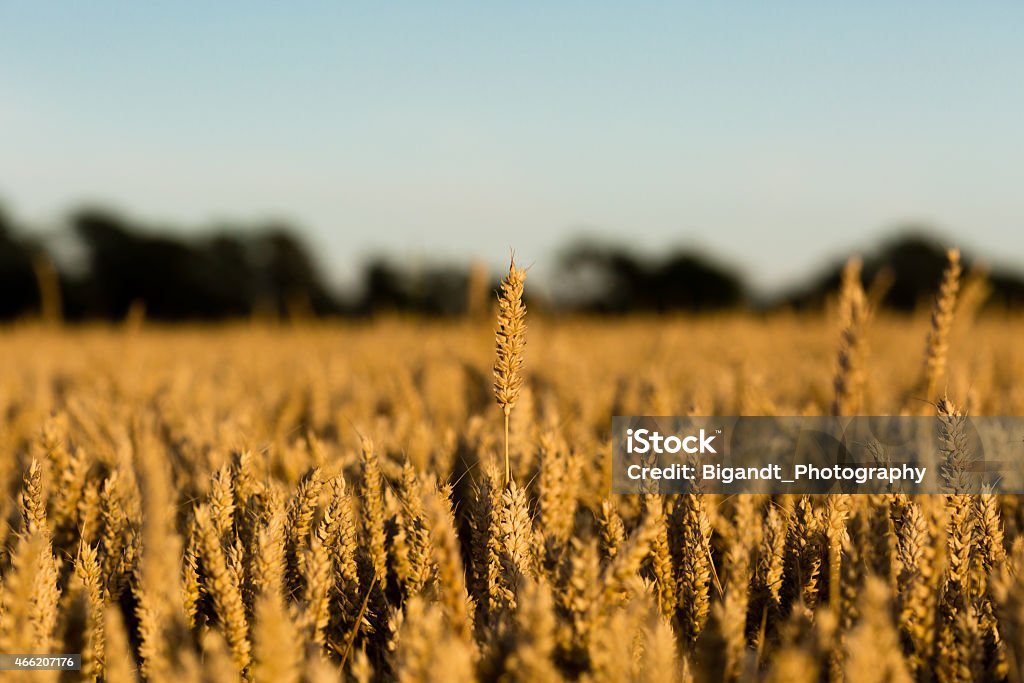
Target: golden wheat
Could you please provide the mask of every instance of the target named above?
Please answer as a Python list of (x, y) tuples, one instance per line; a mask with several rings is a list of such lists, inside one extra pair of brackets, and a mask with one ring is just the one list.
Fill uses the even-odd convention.
[(519, 397), (523, 382), (522, 371), (526, 329), (525, 320), (526, 309), (523, 300), (526, 270), (517, 268), (513, 257), (510, 264), (509, 273), (501, 284), (501, 291), (498, 298), (498, 311), (496, 337), (496, 358), (494, 366), (494, 390), (497, 401), (503, 412), (504, 418), (505, 474), (505, 485), (508, 486), (511, 480), (511, 472), (509, 458), (509, 420), (511, 412)]
[[(811, 314), (680, 319), (568, 320), (531, 319), (530, 377), (523, 377), (525, 271), (512, 263), (499, 296), (496, 348), (490, 347), (486, 322), (426, 323), (384, 318), (367, 324), (177, 328), (59, 328), (29, 323), (0, 331), (0, 357), (19, 359), (0, 368), (0, 514), (0, 652), (81, 651), (84, 680), (221, 681), (456, 680), (847, 681), (1019, 680), (1024, 660), (1024, 508), (1014, 496), (974, 491), (975, 460), (964, 414), (1019, 414), (1024, 410), (1022, 320), (985, 316), (966, 292), (951, 333), (960, 272), (953, 252), (931, 317), (899, 318), (872, 310), (853, 261), (844, 274), (838, 352), (834, 317)], [(924, 393), (940, 440), (945, 496), (908, 496), (897, 488), (866, 496), (723, 496), (697, 489), (679, 495), (610, 496), (610, 416), (670, 412), (809, 414), (899, 413)], [(486, 418), (497, 398), (505, 424)], [(876, 461), (888, 462), (884, 445), (871, 444)], [(924, 371), (917, 352), (927, 326)]]

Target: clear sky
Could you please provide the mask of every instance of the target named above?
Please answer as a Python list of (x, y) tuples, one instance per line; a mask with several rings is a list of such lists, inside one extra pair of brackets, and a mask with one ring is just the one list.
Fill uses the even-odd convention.
[(0, 201), (21, 222), (45, 223), (86, 201), (110, 205), (144, 221), (182, 225), (272, 217), (287, 218), (307, 232), (325, 266), (339, 274), (375, 250), (413, 258), (485, 258), (497, 266), (511, 247), (543, 271), (568, 237), (582, 232), (614, 236), (653, 251), (668, 245), (698, 245), (744, 268), (756, 283), (777, 285), (808, 274), (822, 259), (871, 242), (897, 222), (926, 221), (999, 263), (1024, 264), (1024, 2), (489, 3), (379, 2), (268, 3), (36, 2), (0, 0)]

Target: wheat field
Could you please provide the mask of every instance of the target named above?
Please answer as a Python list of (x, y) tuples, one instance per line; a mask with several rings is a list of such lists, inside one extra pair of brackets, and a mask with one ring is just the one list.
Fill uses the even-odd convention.
[(951, 432), (951, 458), (960, 414), (1024, 415), (1024, 318), (978, 313), (970, 278), (962, 286), (954, 258), (933, 310), (910, 318), (874, 314), (851, 261), (842, 291), (825, 314), (560, 320), (535, 316), (524, 323), (513, 281), (494, 319), (435, 322), (389, 318), (363, 323), (246, 324), (168, 328), (140, 323), (63, 329), (29, 322), (0, 330), (0, 479), (4, 484), (1, 534), (0, 653), (83, 653), (82, 672), (6, 673), (9, 680), (294, 681), (740, 681), (1020, 681), (1024, 657), (1024, 511), (1017, 497), (989, 495), (726, 496), (711, 494), (617, 496), (610, 493), (610, 428), (612, 415), (931, 414)]

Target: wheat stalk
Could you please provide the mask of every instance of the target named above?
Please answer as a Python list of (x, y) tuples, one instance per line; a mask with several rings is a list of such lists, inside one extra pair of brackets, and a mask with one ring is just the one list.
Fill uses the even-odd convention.
[(670, 543), (679, 548), (677, 560), (677, 601), (680, 608), (680, 624), (684, 640), (688, 646), (695, 644), (706, 623), (710, 608), (709, 587), (714, 570), (711, 551), (712, 524), (708, 514), (704, 493), (689, 493), (681, 495), (675, 504), (670, 523)]
[(517, 268), (513, 257), (508, 275), (502, 280), (498, 297), (497, 329), (495, 333), (496, 347), (496, 358), (493, 371), (495, 396), (504, 416), (504, 447), (505, 487), (509, 485), (512, 478), (509, 457), (509, 418), (519, 396), (523, 381), (522, 374), (526, 327), (526, 308), (523, 302), (523, 295), (526, 270)]
[(195, 517), (202, 556), (203, 566), (207, 573), (204, 577), (206, 589), (213, 599), (218, 616), (222, 621), (226, 637), (230, 646), (234, 662), (240, 672), (248, 668), (251, 658), (251, 647), (248, 637), (248, 623), (237, 574), (230, 568), (209, 506), (203, 505), (196, 508)]
[(863, 372), (864, 356), (866, 352), (865, 329), (869, 315), (868, 301), (860, 281), (861, 263), (860, 258), (851, 258), (843, 269), (839, 306), (843, 323), (840, 346), (837, 356), (837, 367), (833, 383), (835, 395), (831, 412), (833, 416), (857, 414), (860, 409), (862, 400)]
[(925, 400), (933, 402), (938, 386), (946, 367), (949, 335), (953, 320), (960, 284), (961, 267), (960, 260), (960, 253), (958, 249), (950, 249), (947, 254), (948, 264), (944, 272), (938, 295), (935, 301), (931, 317), (931, 324), (927, 340), (925, 359)]
[(844, 679), (849, 683), (873, 683), (881, 681), (892, 683), (911, 683), (912, 679), (901, 650), (898, 633), (893, 623), (888, 588), (884, 581), (876, 577), (868, 577), (861, 599), (861, 612), (863, 616), (858, 625), (849, 632), (845, 640), (846, 660), (844, 668)]
[(437, 569), (437, 581), (436, 590), (441, 593), (441, 602), (445, 605), (449, 622), (456, 634), (466, 642), (471, 642), (473, 627), (472, 619), (473, 607), (465, 582), (464, 571), (450, 507), (450, 493), (445, 489), (424, 494), (423, 503), (427, 518), (430, 522), (432, 547)]
[(255, 681), (280, 681), (296, 683), (300, 680), (302, 654), (302, 650), (299, 646), (301, 632), (285, 607), (281, 594), (269, 592), (257, 597), (253, 635), (254, 654), (253, 675)]
[(932, 588), (936, 552), (933, 540), (930, 536), (928, 521), (919, 504), (900, 494), (894, 504), (893, 515), (894, 528), (897, 536), (897, 549), (901, 567), (899, 578), (899, 620), (902, 629), (910, 644), (910, 659), (911, 671), (915, 673), (927, 667), (934, 648), (935, 594)]
[(645, 514), (654, 520), (656, 528), (656, 533), (652, 542), (651, 563), (651, 568), (656, 584), (658, 604), (662, 614), (666, 620), (670, 621), (675, 614), (677, 607), (677, 588), (669, 541), (668, 517), (664, 511), (663, 497), (657, 494), (644, 495)]
[(437, 679), (438, 672), (437, 665), (443, 661), (444, 677), (450, 680), (473, 680), (473, 655), (467, 644), (460, 638), (454, 635), (445, 620), (443, 611), (437, 603), (429, 603), (422, 596), (418, 595), (410, 599), (400, 631), (397, 652), (397, 680), (401, 683), (420, 683)]
[(364, 540), (367, 544), (374, 571), (379, 581), (384, 581), (387, 573), (387, 557), (383, 500), (383, 485), (380, 464), (372, 440), (364, 437), (360, 453), (361, 457), (362, 483), (361, 500), (364, 524), (363, 524)]
[(82, 542), (75, 563), (75, 572), (81, 581), (86, 591), (88, 601), (87, 624), (88, 632), (86, 641), (87, 645), (82, 654), (83, 659), (82, 664), (85, 675), (93, 681), (103, 678), (105, 645), (104, 624), (104, 605), (101, 572), (96, 550)]
[(605, 499), (601, 501), (600, 509), (597, 516), (599, 527), (602, 553), (606, 561), (610, 561), (614, 558), (625, 539), (625, 530), (622, 518), (616, 510), (614, 502), (610, 499)]

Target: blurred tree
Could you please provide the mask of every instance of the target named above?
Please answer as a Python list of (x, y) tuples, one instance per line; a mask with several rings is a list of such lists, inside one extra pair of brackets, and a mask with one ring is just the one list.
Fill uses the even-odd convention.
[(563, 253), (559, 260), (560, 272), (556, 297), (563, 305), (591, 312), (606, 313), (651, 312), (664, 313), (676, 311), (694, 312), (716, 310), (742, 305), (745, 301), (745, 287), (739, 275), (696, 252), (675, 251), (660, 259), (643, 259), (625, 248), (606, 244), (585, 241), (576, 243)]
[(88, 253), (93, 308), (96, 314), (115, 319), (123, 318), (137, 301), (144, 303), (147, 317), (160, 320), (213, 319), (250, 315), (262, 300), (268, 300), (279, 316), (295, 310), (297, 301), (304, 302), (310, 313), (323, 314), (335, 312), (338, 306), (322, 283), (304, 244), (285, 227), (278, 226), (249, 237), (222, 231), (209, 238), (188, 241), (175, 236), (145, 232), (108, 212), (87, 209), (72, 216), (72, 224)]
[(471, 276), (470, 269), (444, 264), (434, 264), (412, 268), (402, 268), (383, 258), (375, 258), (369, 262), (364, 270), (364, 288), (362, 300), (358, 308), (364, 314), (387, 312), (411, 312), (433, 316), (452, 316), (466, 314), (469, 303), (469, 283)]
[[(865, 255), (862, 273), (863, 283), (867, 288), (884, 277), (885, 283), (880, 300), (881, 306), (895, 311), (908, 312), (931, 305), (947, 261), (947, 250), (953, 243), (930, 236), (930, 232), (921, 227), (909, 227), (883, 242), (876, 250)], [(796, 288), (781, 297), (777, 304), (798, 309), (819, 307), (838, 290), (844, 259), (836, 261), (805, 285)], [(1024, 279), (1015, 273), (993, 270), (988, 277), (991, 292), (989, 299), (991, 304), (1009, 306), (1024, 305)], [(965, 254), (963, 261), (969, 268), (974, 260)]]
[(13, 228), (5, 212), (0, 207), (0, 318), (8, 319), (39, 311), (40, 299), (37, 281), (33, 268), (33, 250), (31, 246), (14, 235)]
[[(344, 314), (369, 315), (396, 312), (435, 316), (458, 316), (493, 299), (487, 271), (478, 264), (471, 268), (444, 263), (401, 265), (379, 256), (366, 262), (360, 299), (344, 307), (325, 284), (308, 245), (287, 225), (228, 226), (189, 237), (144, 228), (109, 211), (92, 207), (73, 214), (69, 222), (86, 256), (82, 273), (61, 271), (59, 260), (39, 242), (17, 236), (7, 216), (0, 209), (0, 320), (33, 314), (51, 317), (123, 319), (131, 313), (157, 320), (205, 320), (262, 315), (273, 319)], [(740, 275), (703, 254), (679, 249), (656, 257), (641, 256), (628, 248), (595, 240), (580, 240), (560, 253), (551, 283), (553, 310), (611, 314), (713, 311), (750, 305), (751, 299)], [(946, 261), (946, 246), (921, 227), (899, 232), (865, 257), (862, 277), (874, 301), (901, 312), (930, 304)], [(844, 256), (806, 283), (764, 306), (818, 309), (838, 290)], [(992, 269), (987, 276), (988, 305), (1024, 306), (1024, 280), (1015, 272)]]
[(307, 247), (300, 237), (285, 226), (274, 225), (258, 233), (253, 240), (260, 255), (256, 269), (263, 291), (267, 293), (281, 315), (296, 317), (331, 314), (339, 311), (338, 304), (323, 283)]

